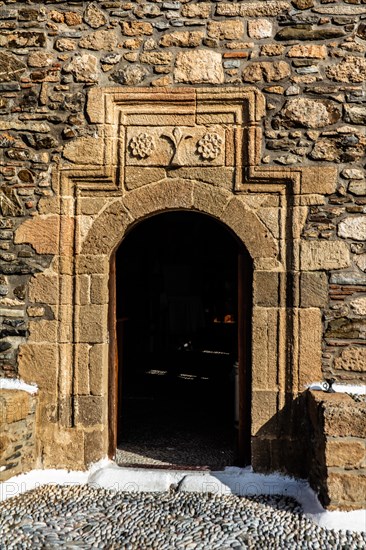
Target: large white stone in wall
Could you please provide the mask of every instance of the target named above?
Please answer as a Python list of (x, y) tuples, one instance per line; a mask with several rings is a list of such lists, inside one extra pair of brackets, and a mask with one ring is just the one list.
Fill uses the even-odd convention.
[(224, 74), (222, 64), (222, 58), (221, 54), (213, 51), (205, 50), (195, 50), (197, 51), (179, 52), (176, 59), (174, 74), (174, 78), (176, 82), (195, 83), (208, 83), (219, 84), (224, 82)]
[(352, 217), (350, 216), (339, 223), (338, 228), (338, 235), (344, 238), (348, 238), (359, 241), (363, 241), (366, 240), (366, 216), (358, 216)]

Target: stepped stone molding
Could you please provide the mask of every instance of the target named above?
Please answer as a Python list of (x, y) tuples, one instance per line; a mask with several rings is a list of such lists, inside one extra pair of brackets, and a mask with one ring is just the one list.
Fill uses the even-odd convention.
[(146, 217), (168, 210), (195, 210), (215, 218), (228, 227), (246, 247), (253, 260), (252, 367), (252, 464), (256, 470), (279, 470), (304, 475), (299, 469), (306, 442), (299, 436), (301, 421), (291, 411), (308, 384), (321, 378), (321, 309), (325, 294), (314, 295), (309, 305), (301, 297), (300, 272), (305, 264), (308, 284), (328, 265), (341, 261), (331, 242), (314, 243), (313, 248), (301, 246), (301, 232), (309, 205), (321, 204), (321, 194), (334, 192), (337, 168), (312, 166), (291, 168), (260, 166), (262, 143), (261, 121), (264, 114), (264, 98), (256, 88), (122, 88), (90, 89), (86, 113), (95, 130), (95, 137), (77, 138), (64, 148), (63, 160), (53, 178), (54, 199), (46, 198), (40, 201), (40, 214), (22, 224), (17, 231), (16, 239), (54, 256), (50, 268), (32, 278), (32, 293), (37, 304), (48, 303), (52, 309), (53, 320), (32, 321), (29, 341), (20, 348), (19, 373), (26, 382), (36, 382), (39, 387), (37, 438), (44, 467), (85, 467), (92, 462), (113, 453), (115, 405), (110, 340), (113, 291), (109, 284), (111, 258), (127, 232)]

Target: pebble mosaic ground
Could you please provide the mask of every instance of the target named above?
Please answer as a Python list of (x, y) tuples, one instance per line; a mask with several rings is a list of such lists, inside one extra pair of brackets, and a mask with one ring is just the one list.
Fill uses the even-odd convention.
[(259, 496), (248, 498), (171, 491), (164, 493), (129, 493), (100, 489), (89, 486), (67, 486), (47, 485), (1, 503), (0, 506), (0, 550), (12, 548), (23, 549), (47, 548), (82, 549), (96, 548), (105, 549), (143, 550), (157, 549), (162, 550), (183, 549), (187, 550), (266, 549), (362, 550), (366, 548), (366, 533), (341, 532), (320, 528), (304, 516), (299, 505), (291, 498), (279, 496)]

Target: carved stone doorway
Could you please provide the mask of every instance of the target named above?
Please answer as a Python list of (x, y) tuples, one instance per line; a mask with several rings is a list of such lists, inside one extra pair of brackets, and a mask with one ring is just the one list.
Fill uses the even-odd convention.
[(235, 464), (243, 464), (250, 459), (250, 383), (249, 322), (252, 296), (251, 281), (252, 267), (250, 257), (238, 239), (222, 224), (207, 215), (184, 211), (171, 211), (145, 219), (129, 232), (115, 254), (116, 290), (116, 328), (118, 351), (117, 462), (122, 465), (138, 466), (191, 467), (218, 469)]

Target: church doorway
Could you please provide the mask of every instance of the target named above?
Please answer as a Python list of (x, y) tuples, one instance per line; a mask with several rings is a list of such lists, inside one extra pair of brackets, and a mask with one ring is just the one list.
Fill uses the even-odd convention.
[(116, 460), (121, 465), (159, 467), (221, 469), (226, 466), (250, 463), (250, 317), (252, 289), (251, 281), (252, 267), (249, 255), (233, 233), (221, 223), (204, 214), (185, 211), (169, 211), (143, 220), (128, 233), (116, 252), (114, 258), (116, 337), (117, 343), (116, 364), (117, 402), (116, 406), (117, 432)]

